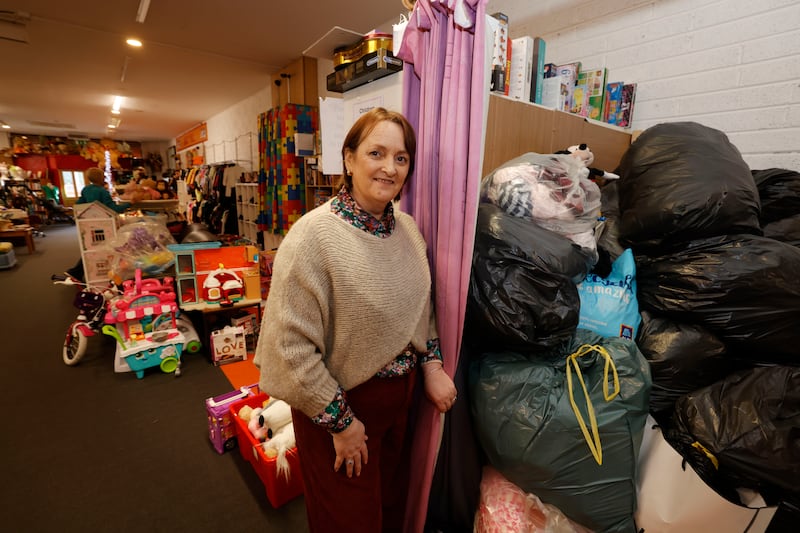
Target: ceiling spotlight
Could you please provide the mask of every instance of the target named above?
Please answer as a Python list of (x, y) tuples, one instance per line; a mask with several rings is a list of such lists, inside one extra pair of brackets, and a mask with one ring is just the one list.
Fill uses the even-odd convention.
[(138, 47), (137, 48), (142, 46), (142, 42), (138, 39), (134, 38), (129, 38), (125, 41), (129, 46), (136, 47)]
[(114, 101), (112, 107), (112, 113), (114, 114), (118, 114), (120, 113), (121, 105), (123, 100), (123, 96), (118, 95), (114, 97)]
[(1, 127), (4, 129), (10, 129), (11, 127), (11, 126), (5, 123), (4, 124), (3, 122)]
[(140, 0), (137, 13), (135, 20), (139, 23), (144, 23), (146, 18), (150, 3), (150, 0)]

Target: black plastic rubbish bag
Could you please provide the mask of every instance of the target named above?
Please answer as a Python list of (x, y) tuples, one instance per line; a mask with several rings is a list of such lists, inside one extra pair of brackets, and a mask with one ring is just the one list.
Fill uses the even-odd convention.
[[(568, 350), (533, 359), (514, 352), (488, 353), (472, 364), (470, 375), (470, 399), (477, 436), (490, 464), (512, 482), (525, 491), (535, 494), (544, 502), (554, 505), (571, 519), (597, 532), (635, 532), (633, 516), (636, 507), (636, 465), (646, 420), (651, 381), (648, 364), (633, 342), (620, 338), (604, 338), (586, 330), (578, 329)], [(586, 354), (574, 357), (596, 417), (595, 434), (587, 410), (588, 403), (576, 367), (568, 360), (583, 348)], [(614, 376), (613, 367), (618, 378), (619, 394), (612, 399)], [(572, 397), (585, 424), (583, 429), (571, 404)], [(603, 348), (613, 365), (601, 354), (586, 347)], [(601, 462), (596, 461), (598, 449), (601, 453)]]
[(800, 212), (797, 215), (785, 218), (772, 222), (767, 223), (763, 225), (764, 236), (789, 244), (796, 247), (800, 247)]
[(756, 490), (770, 503), (800, 496), (800, 367), (773, 366), (750, 369), (738, 372), (712, 385), (686, 395), (677, 402), (671, 430), (665, 432), (665, 438), (688, 460), (703, 479), (722, 495), (735, 498), (735, 489), (742, 487)]
[(616, 179), (601, 188), (601, 217), (596, 231), (597, 235), (597, 244), (599, 249), (607, 251), (611, 262), (615, 260), (623, 253), (626, 248), (622, 246), (619, 240), (619, 214), (618, 185)]
[(800, 214), (800, 172), (777, 168), (762, 170), (752, 170), (751, 172), (759, 193), (761, 205), (760, 221), (762, 225), (792, 216)]
[(725, 356), (726, 352), (724, 343), (703, 327), (679, 322), (645, 311), (641, 312), (642, 320), (636, 342), (640, 350), (650, 364), (652, 379), (652, 386), (649, 405), (651, 414), (662, 427), (669, 427), (675, 403), (681, 396), (717, 382), (737, 369)]
[(509, 215), (500, 208), (488, 203), (481, 203), (479, 207), (467, 310), (467, 327), (482, 334), (477, 336), (498, 349), (509, 349), (528, 352), (560, 346), (569, 342), (578, 324), (580, 303), (576, 284), (584, 279), (592, 264), (590, 256), (580, 247), (565, 237), (540, 227), (531, 221)]
[(754, 363), (779, 364), (800, 364), (800, 249), (776, 240), (754, 235), (731, 235), (703, 239), (686, 243), (682, 249), (661, 257), (636, 256), (640, 308), (688, 324), (701, 325), (723, 341), (728, 350), (746, 354), (746, 358)]
[(637, 254), (649, 249), (661, 249), (675, 242), (730, 233), (750, 233), (760, 235), (759, 214), (759, 195), (750, 170), (740, 153), (723, 132), (692, 122), (661, 123), (645, 130), (624, 154), (619, 167), (620, 238), (624, 245), (632, 247)]

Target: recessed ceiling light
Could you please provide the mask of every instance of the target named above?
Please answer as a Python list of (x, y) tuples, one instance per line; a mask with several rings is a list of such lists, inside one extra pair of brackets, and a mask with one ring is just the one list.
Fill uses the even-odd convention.
[(129, 46), (136, 47), (141, 47), (143, 43), (139, 40), (135, 38), (129, 38), (125, 41)]
[(3, 129), (10, 129), (11, 127), (10, 125), (3, 123), (2, 126)]

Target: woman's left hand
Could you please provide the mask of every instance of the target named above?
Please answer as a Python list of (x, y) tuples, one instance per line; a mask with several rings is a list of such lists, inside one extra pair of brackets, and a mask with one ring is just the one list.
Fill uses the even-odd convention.
[(423, 366), (425, 393), (429, 400), (436, 406), (439, 411), (443, 413), (451, 409), (457, 399), (457, 392), (453, 380), (444, 371), (439, 363), (434, 362)]

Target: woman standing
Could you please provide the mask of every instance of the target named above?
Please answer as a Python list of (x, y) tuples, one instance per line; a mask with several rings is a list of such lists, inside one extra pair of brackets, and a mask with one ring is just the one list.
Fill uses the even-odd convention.
[(443, 413), (456, 402), (456, 387), (443, 369), (431, 295), (431, 280), (425, 242), (411, 217), (392, 207), (414, 167), (416, 140), (413, 128), (401, 114), (378, 107), (361, 116), (346, 135), (342, 150), (346, 181), (336, 197), (298, 219), (279, 247), (254, 363), (261, 368), (260, 386), (266, 393), (290, 403), (303, 476), (308, 520), (312, 532), (373, 532), (402, 530), (409, 468), (409, 410), (420, 371), (426, 396)]

